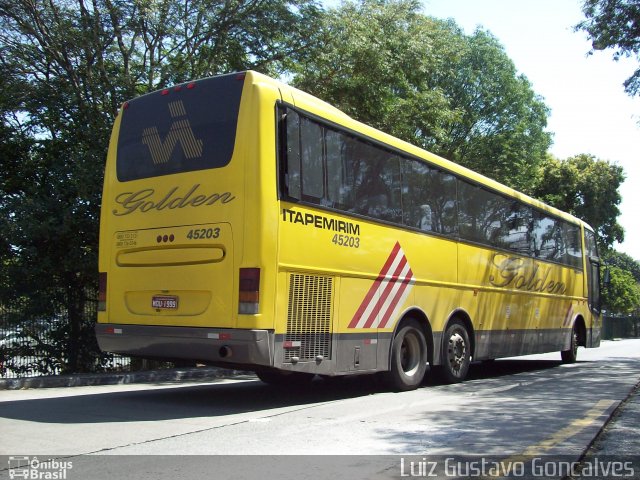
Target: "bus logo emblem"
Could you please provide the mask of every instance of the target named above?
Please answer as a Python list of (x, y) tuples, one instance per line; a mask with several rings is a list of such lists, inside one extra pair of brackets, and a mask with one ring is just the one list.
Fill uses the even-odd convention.
[(172, 156), (176, 146), (179, 142), (186, 158), (189, 159), (201, 158), (203, 151), (203, 141), (196, 138), (190, 123), (188, 119), (186, 110), (182, 101), (180, 100), (168, 103), (169, 113), (174, 120), (164, 140), (161, 139), (157, 127), (151, 127), (143, 129), (142, 141), (149, 149), (154, 164), (156, 165), (168, 163)]
[(386, 328), (391, 320), (396, 316), (397, 311), (404, 303), (415, 283), (414, 276), (407, 259), (398, 241), (397, 242), (379, 274), (360, 305), (347, 328)]

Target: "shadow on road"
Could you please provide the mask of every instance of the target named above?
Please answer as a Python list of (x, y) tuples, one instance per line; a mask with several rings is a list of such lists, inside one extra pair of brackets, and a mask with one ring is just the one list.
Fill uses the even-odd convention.
[[(571, 436), (581, 434), (583, 427), (565, 430), (566, 438), (557, 434), (573, 421), (591, 414), (602, 415), (602, 422), (584, 422), (584, 430), (590, 435), (583, 447), (597, 434), (605, 417), (612, 412), (618, 401), (627, 397), (638, 377), (639, 359), (615, 358), (609, 360), (562, 365), (560, 361), (534, 360), (500, 360), (486, 364), (473, 364), (467, 381), (463, 384), (433, 386), (434, 390), (455, 391), (456, 395), (449, 406), (427, 408), (407, 419), (407, 424), (417, 426), (412, 430), (383, 427), (376, 433), (399, 453), (410, 451), (428, 452), (432, 454), (450, 453), (450, 445), (461, 445), (462, 451), (471, 454), (503, 455), (512, 453), (499, 439), (512, 439), (513, 452), (523, 451), (525, 445), (534, 445), (545, 438), (551, 440), (538, 448), (541, 453), (570, 453), (566, 443)], [(594, 408), (600, 400), (609, 407)], [(430, 425), (438, 425), (437, 431), (429, 430)]]
[[(34, 422), (67, 424), (156, 421), (202, 417), (225, 416), (253, 411), (268, 410), (281, 407), (301, 406), (364, 396), (388, 391), (377, 376), (366, 375), (332, 381), (316, 380), (303, 388), (286, 388), (269, 386), (250, 376), (240, 377), (238, 382), (196, 385), (173, 388), (97, 393), (63, 397), (0, 402), (0, 417)], [(575, 369), (557, 368), (561, 362), (533, 360), (500, 360), (489, 363), (472, 365), (468, 381), (460, 385), (439, 385), (428, 377), (422, 390), (427, 395), (432, 391), (443, 389), (459, 389), (462, 394), (492, 383), (503, 385), (520, 381), (520, 375), (537, 376), (552, 376), (565, 383), (581, 395), (588, 395), (589, 388), (602, 388), (600, 383), (589, 386), (588, 373), (583, 380), (576, 380)], [(584, 365), (579, 364), (574, 367), (582, 369)], [(637, 362), (633, 362), (633, 367), (637, 369)]]
[(379, 383), (370, 378), (349, 379), (343, 382), (326, 382), (318, 379), (303, 388), (286, 388), (269, 386), (249, 375), (245, 377), (239, 377), (237, 382), (206, 384), (180, 387), (157, 388), (146, 390), (122, 391), (63, 397), (0, 402), (0, 417), (43, 423), (87, 423), (156, 421), (214, 416), (224, 416), (248, 412), (337, 400), (383, 391)]
[(542, 371), (555, 368), (563, 364), (561, 361), (547, 360), (498, 360), (494, 361), (477, 363), (472, 364), (468, 376), (468, 380), (474, 380), (499, 377), (527, 372), (538, 371)]

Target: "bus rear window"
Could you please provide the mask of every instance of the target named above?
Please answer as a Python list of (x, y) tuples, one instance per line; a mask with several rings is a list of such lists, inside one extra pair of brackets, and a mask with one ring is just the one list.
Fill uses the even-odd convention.
[(130, 101), (123, 110), (117, 149), (117, 177), (120, 182), (192, 171), (224, 167), (230, 162), (233, 152), (244, 76), (232, 74), (196, 81), (148, 94)]

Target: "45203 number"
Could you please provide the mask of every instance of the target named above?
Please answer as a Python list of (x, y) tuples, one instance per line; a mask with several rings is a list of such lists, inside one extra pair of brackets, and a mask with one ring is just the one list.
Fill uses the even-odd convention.
[(359, 248), (360, 244), (360, 239), (361, 238), (347, 235), (335, 234), (333, 237), (332, 241), (335, 245), (340, 246), (355, 248)]
[(187, 237), (189, 239), (195, 240), (198, 239), (215, 239), (219, 238), (220, 234), (220, 228), (203, 228), (201, 229), (193, 229), (188, 232)]

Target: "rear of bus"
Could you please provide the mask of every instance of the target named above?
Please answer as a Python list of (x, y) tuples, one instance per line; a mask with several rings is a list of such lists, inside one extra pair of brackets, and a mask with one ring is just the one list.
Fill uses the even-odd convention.
[[(262, 313), (273, 310), (273, 300), (259, 297), (260, 289), (273, 289), (271, 271), (261, 262), (275, 254), (276, 234), (264, 234), (275, 222), (269, 222), (262, 195), (275, 198), (275, 162), (259, 162), (263, 148), (274, 157), (274, 110), (277, 88), (256, 85), (261, 75), (248, 72), (216, 77), (183, 84), (142, 96), (124, 104), (114, 126), (107, 159), (101, 214), (99, 267), (100, 283), (97, 337), (102, 350), (137, 357), (236, 365), (269, 365), (271, 361), (273, 318)], [(272, 108), (261, 108), (261, 102), (267, 102)]]

